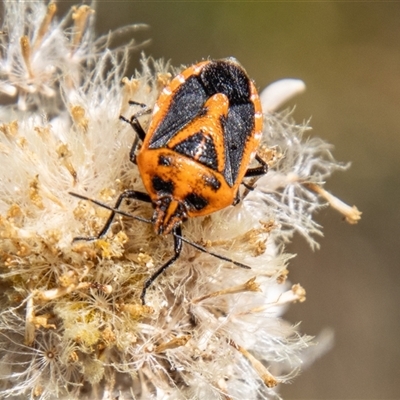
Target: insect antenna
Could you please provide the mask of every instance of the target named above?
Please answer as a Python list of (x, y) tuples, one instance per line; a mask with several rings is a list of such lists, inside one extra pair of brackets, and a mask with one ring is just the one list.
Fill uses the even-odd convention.
[[(173, 236), (177, 238), (198, 250), (204, 253), (206, 253), (218, 259), (229, 262), (239, 267), (246, 269), (252, 269), (249, 266), (239, 262), (232, 259), (210, 251), (204, 247), (197, 244), (190, 240), (185, 238), (181, 235), (176, 232), (172, 232)], [(92, 203), (126, 217), (134, 219), (145, 223), (152, 224), (153, 222), (149, 219), (142, 218), (112, 207), (94, 199), (72, 192), (67, 192), (71, 195), (78, 198), (92, 202)]]
[(204, 247), (201, 246), (191, 241), (176, 233), (173, 235), (179, 238), (184, 242), (195, 248), (200, 251), (211, 255), (216, 258), (229, 262), (239, 267), (246, 269), (251, 269), (251, 267), (236, 261), (230, 258), (221, 255), (210, 251)]
[[(148, 278), (144, 283), (140, 298), (142, 304), (145, 304), (145, 298), (147, 290), (156, 279), (160, 275), (177, 260), (180, 255), (182, 248), (182, 242), (184, 242), (198, 250), (221, 260), (229, 262), (239, 267), (246, 269), (251, 269), (251, 267), (233, 260), (230, 258), (214, 253), (199, 245), (185, 238), (181, 234), (181, 225), (179, 225), (171, 232), (174, 237), (174, 255)], [(133, 215), (129, 213), (122, 211), (117, 208), (119, 204), (115, 207), (109, 206), (101, 202), (73, 192), (69, 192), (69, 194), (80, 199), (89, 201), (92, 203), (111, 211), (115, 214), (119, 214), (145, 223), (152, 224), (152, 220), (147, 219)], [(104, 227), (100, 236), (88, 237), (74, 237), (73, 242), (79, 240), (95, 240), (100, 238), (104, 231)], [(111, 224), (107, 223), (106, 222), (106, 232)], [(137, 192), (135, 192), (136, 196)]]
[(67, 193), (71, 195), (74, 197), (80, 198), (80, 199), (89, 201), (99, 206), (114, 212), (114, 213), (122, 215), (145, 223), (152, 224), (152, 221), (148, 219), (137, 216), (131, 214), (118, 209), (114, 208), (94, 199), (92, 199), (83, 195), (78, 194), (73, 192), (69, 192)]

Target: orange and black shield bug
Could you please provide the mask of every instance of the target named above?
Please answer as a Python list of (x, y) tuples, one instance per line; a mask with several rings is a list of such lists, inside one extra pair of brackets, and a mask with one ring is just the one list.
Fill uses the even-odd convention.
[[(259, 97), (256, 88), (242, 67), (233, 59), (203, 61), (188, 68), (176, 76), (162, 91), (153, 109), (152, 118), (146, 133), (140, 124), (138, 118), (145, 113), (146, 108), (128, 120), (121, 116), (121, 119), (131, 124), (142, 144), (136, 155), (137, 142), (131, 147), (130, 160), (137, 165), (147, 193), (129, 190), (122, 193), (113, 208), (107, 206), (112, 212), (104, 227), (98, 236), (89, 238), (75, 238), (75, 240), (89, 240), (99, 238), (107, 232), (123, 200), (129, 198), (152, 203), (154, 210), (152, 221), (156, 233), (165, 235), (172, 232), (174, 239), (174, 256), (158, 269), (145, 283), (140, 297), (143, 303), (147, 289), (155, 279), (179, 257), (182, 247), (182, 241), (189, 242), (181, 236), (181, 223), (189, 217), (205, 216), (239, 202), (238, 189), (244, 178), (264, 174), (267, 170), (267, 165), (256, 153), (262, 134), (263, 116)], [(230, 261), (241, 267), (250, 268), (242, 264), (218, 255), (210, 253), (219, 258)], [(249, 168), (250, 163), (254, 157), (260, 163), (259, 167)], [(202, 251), (208, 251), (190, 241), (191, 245)]]

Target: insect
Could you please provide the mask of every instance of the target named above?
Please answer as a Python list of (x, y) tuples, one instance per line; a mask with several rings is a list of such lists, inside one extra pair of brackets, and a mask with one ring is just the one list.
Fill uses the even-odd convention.
[[(146, 133), (137, 119), (148, 111), (143, 104), (133, 102), (129, 103), (142, 106), (143, 110), (127, 119), (122, 116), (120, 118), (131, 125), (142, 144), (137, 153), (138, 139), (134, 143), (130, 152), (130, 160), (137, 165), (147, 193), (127, 189), (118, 198), (114, 208), (108, 207), (112, 212), (101, 232), (95, 237), (84, 238), (80, 237), (73, 240), (92, 240), (102, 237), (109, 229), (116, 213), (123, 213), (118, 210), (123, 200), (128, 198), (151, 203), (154, 209), (152, 221), (156, 233), (160, 235), (174, 234), (174, 255), (146, 280), (140, 298), (144, 305), (147, 290), (157, 277), (165, 271), (180, 255), (183, 241), (201, 250), (245, 268), (249, 267), (225, 257), (212, 253), (182, 237), (181, 225), (187, 218), (205, 216), (231, 205), (235, 205), (239, 200), (238, 189), (244, 178), (260, 175), (267, 172), (267, 164), (255, 153), (261, 139), (263, 116), (259, 96), (253, 83), (236, 60), (230, 59), (203, 61), (186, 69), (175, 77), (162, 91), (153, 109), (151, 121)], [(260, 165), (258, 167), (248, 168), (254, 157)], [(75, 196), (86, 199), (86, 197), (71, 193)]]

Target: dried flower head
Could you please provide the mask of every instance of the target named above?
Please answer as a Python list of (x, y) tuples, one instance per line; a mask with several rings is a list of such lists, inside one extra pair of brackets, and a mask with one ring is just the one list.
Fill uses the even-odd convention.
[[(139, 29), (138, 25), (127, 27), (105, 37), (95, 38), (92, 27), (95, 12), (85, 4), (74, 8), (61, 22), (55, 19), (56, 3), (3, 1), (4, 17), (1, 35), (0, 90), (4, 105), (0, 106), (0, 255), (1, 259), (0, 364), (0, 396), (43, 399), (62, 398), (118, 398), (201, 399), (216, 398), (249, 399), (278, 397), (276, 386), (293, 378), (309, 349), (312, 338), (300, 335), (295, 327), (280, 318), (283, 308), (291, 303), (305, 301), (305, 290), (300, 286), (286, 284), (287, 264), (292, 256), (284, 252), (284, 244), (290, 241), (295, 230), (300, 233), (314, 246), (321, 227), (312, 219), (314, 213), (328, 201), (354, 223), (359, 217), (357, 210), (348, 208), (323, 189), (323, 184), (333, 171), (346, 168), (333, 159), (330, 146), (319, 139), (302, 138), (308, 127), (295, 125), (289, 112), (276, 113), (276, 109), (287, 99), (304, 88), (300, 81), (280, 81), (261, 94), (265, 113), (265, 131), (261, 151), (270, 168), (268, 174), (254, 183), (255, 189), (249, 193), (243, 187), (241, 203), (206, 217), (189, 220), (184, 226), (184, 237), (217, 253), (252, 267), (247, 271), (185, 245), (179, 259), (160, 277), (148, 292), (146, 306), (139, 299), (144, 281), (171, 255), (173, 240), (155, 235), (152, 226), (120, 215), (106, 236), (94, 241), (73, 241), (73, 237), (97, 235), (109, 215), (108, 210), (69, 195), (70, 190), (112, 205), (121, 190), (129, 188), (144, 190), (137, 168), (129, 160), (129, 149), (136, 137), (130, 126), (119, 120), (119, 115), (131, 116), (136, 110), (128, 104), (130, 99), (152, 107), (161, 90), (175, 72), (165, 62), (142, 58), (142, 70), (129, 79), (124, 76), (128, 53), (136, 46), (132, 41), (122, 48), (109, 49), (114, 34)], [(123, 208), (128, 213), (147, 218), (152, 214), (150, 205), (132, 202)], [(141, 122), (145, 127), (149, 117), (143, 116)]]

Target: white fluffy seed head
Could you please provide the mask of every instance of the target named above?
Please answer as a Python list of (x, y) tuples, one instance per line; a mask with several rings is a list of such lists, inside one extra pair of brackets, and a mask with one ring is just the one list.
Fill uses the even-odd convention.
[[(42, 1), (33, 3), (6, 1), (2, 40), (0, 92), (12, 97), (7, 106), (0, 106), (0, 165), (4, 166), (0, 172), (0, 236), (1, 276), (5, 285), (0, 316), (0, 368), (2, 381), (8, 383), (0, 389), (1, 396), (79, 399), (82, 382), (93, 396), (118, 395), (169, 399), (186, 398), (204, 399), (224, 397), (253, 399), (276, 397), (271, 382), (284, 382), (293, 376), (300, 364), (302, 351), (308, 347), (311, 338), (299, 334), (293, 326), (281, 320), (280, 313), (291, 302), (304, 300), (304, 292), (284, 285), (290, 254), (284, 253), (284, 246), (298, 230), (313, 246), (321, 228), (312, 219), (312, 214), (324, 204), (303, 182), (324, 182), (333, 171), (345, 167), (333, 161), (328, 144), (318, 139), (302, 139), (307, 127), (295, 125), (289, 113), (267, 116), (260, 151), (271, 169), (244, 198), (240, 204), (203, 218), (191, 219), (184, 226), (184, 236), (216, 253), (248, 265), (251, 269), (240, 268), (184, 245), (181, 256), (149, 289), (145, 306), (139, 300), (144, 281), (173, 254), (172, 239), (155, 236), (152, 225), (119, 216), (107, 235), (96, 241), (73, 241), (73, 237), (97, 235), (107, 219), (110, 211), (68, 194), (74, 192), (112, 205), (124, 189), (144, 190), (137, 168), (128, 159), (135, 134), (129, 125), (119, 120), (120, 113), (127, 118), (141, 109), (128, 104), (129, 99), (152, 107), (170, 75), (170, 67), (162, 62), (142, 58), (142, 70), (130, 79), (124, 78), (129, 47), (109, 50), (107, 38), (94, 38), (91, 8), (75, 8), (74, 18), (57, 21)], [(132, 201), (124, 210), (145, 218), (151, 218), (152, 208), (146, 204)], [(146, 129), (150, 116), (145, 115), (139, 119)], [(84, 33), (77, 36), (74, 28), (84, 25)]]

